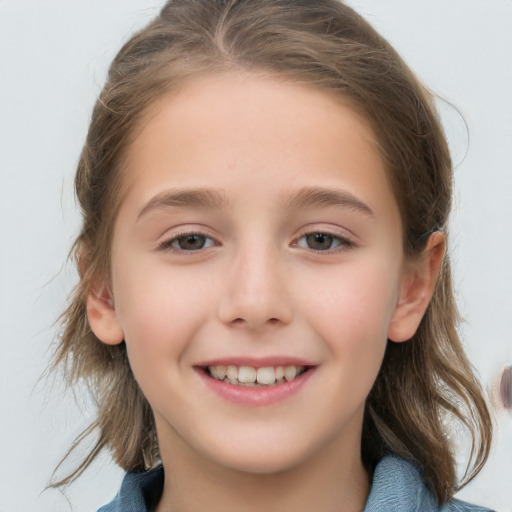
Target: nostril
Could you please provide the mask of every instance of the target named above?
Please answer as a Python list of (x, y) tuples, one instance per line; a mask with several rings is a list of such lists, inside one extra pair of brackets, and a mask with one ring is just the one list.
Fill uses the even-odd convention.
[(275, 326), (280, 324), (282, 322), (277, 318), (273, 317), (266, 320), (258, 321), (253, 321), (253, 319), (248, 320), (244, 318), (239, 317), (231, 320), (231, 325), (237, 327), (261, 328), (265, 326)]

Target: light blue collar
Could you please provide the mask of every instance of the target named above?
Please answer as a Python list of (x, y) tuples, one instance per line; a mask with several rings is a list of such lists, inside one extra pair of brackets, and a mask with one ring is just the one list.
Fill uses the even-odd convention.
[[(370, 494), (363, 512), (493, 512), (487, 509), (454, 499), (438, 508), (434, 495), (428, 490), (421, 477), (421, 472), (417, 466), (394, 455), (385, 457), (380, 461), (375, 470)], [(120, 491), (111, 503), (99, 509), (98, 512), (151, 512), (161, 496), (164, 480), (164, 472), (161, 466), (150, 471), (142, 473), (126, 473)]]

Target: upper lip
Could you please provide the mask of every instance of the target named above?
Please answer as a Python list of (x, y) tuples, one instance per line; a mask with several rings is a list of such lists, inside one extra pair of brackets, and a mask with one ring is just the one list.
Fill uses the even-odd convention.
[(247, 357), (241, 357), (231, 356), (212, 359), (202, 362), (196, 366), (202, 367), (219, 366), (244, 366), (257, 368), (266, 367), (289, 366), (315, 366), (312, 362), (302, 358), (286, 356), (269, 356), (261, 358)]

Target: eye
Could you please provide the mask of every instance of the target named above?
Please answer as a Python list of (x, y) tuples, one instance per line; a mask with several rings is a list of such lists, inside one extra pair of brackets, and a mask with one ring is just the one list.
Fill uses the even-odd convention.
[(314, 232), (303, 235), (299, 238), (295, 246), (305, 249), (310, 249), (319, 252), (326, 252), (347, 247), (353, 247), (354, 245), (352, 242), (345, 238), (328, 233), (320, 232)]
[(187, 233), (175, 237), (165, 241), (160, 246), (161, 249), (169, 249), (182, 252), (190, 252), (199, 251), (216, 245), (214, 240), (212, 238), (200, 233)]

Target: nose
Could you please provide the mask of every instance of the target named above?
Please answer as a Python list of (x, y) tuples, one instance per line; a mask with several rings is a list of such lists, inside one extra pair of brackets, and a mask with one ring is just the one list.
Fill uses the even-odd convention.
[(224, 292), (219, 303), (218, 316), (222, 322), (231, 326), (257, 331), (288, 324), (293, 320), (293, 309), (289, 294), (287, 263), (278, 252), (263, 248), (249, 247), (245, 250), (239, 250), (236, 255), (230, 263), (229, 274)]

